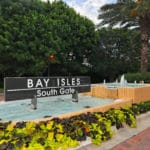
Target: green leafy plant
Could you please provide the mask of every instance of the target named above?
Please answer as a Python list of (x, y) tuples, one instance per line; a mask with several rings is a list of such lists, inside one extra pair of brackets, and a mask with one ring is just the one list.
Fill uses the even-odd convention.
[(86, 140), (87, 136), (91, 138), (92, 143), (100, 145), (102, 141), (109, 140), (113, 135), (111, 128), (112, 125), (115, 125), (117, 129), (122, 128), (125, 123), (131, 127), (136, 127), (136, 115), (138, 115), (145, 112), (150, 111), (150, 102), (143, 102), (139, 104), (134, 104), (130, 107), (126, 107), (119, 109), (111, 109), (104, 113), (100, 112), (92, 113), (82, 114), (68, 118), (61, 119), (55, 118), (49, 121), (44, 121), (37, 123), (32, 121), (26, 122), (18, 122), (15, 124), (12, 122), (0, 122), (0, 150), (12, 149), (17, 150), (31, 150), (35, 149), (42, 150), (58, 150), (56, 149), (66, 150), (71, 147), (75, 147), (80, 144), (78, 141)]
[(135, 119), (136, 117), (133, 111), (131, 111), (133, 110), (128, 107), (126, 107), (121, 109), (124, 114), (126, 117), (126, 124), (127, 124), (131, 127), (136, 127), (136, 120)]
[(106, 113), (107, 120), (108, 119), (110, 119), (112, 125), (116, 125), (117, 130), (118, 129), (123, 127), (123, 123), (125, 122), (126, 118), (126, 117), (122, 111), (118, 109), (112, 109)]

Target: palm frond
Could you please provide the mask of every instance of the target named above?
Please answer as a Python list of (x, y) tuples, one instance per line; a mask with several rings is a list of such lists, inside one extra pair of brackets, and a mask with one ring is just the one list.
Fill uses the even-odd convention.
[[(127, 1), (124, 2), (120, 1), (118, 3), (114, 4), (107, 4), (101, 7), (99, 11), (99, 14), (98, 19), (100, 19), (101, 20), (99, 24), (97, 25), (100, 27), (106, 25), (110, 26), (114, 26), (120, 24), (120, 26), (129, 26), (127, 25), (131, 23), (127, 23), (131, 21), (132, 21), (132, 23), (135, 18), (134, 19), (129, 15), (130, 13), (131, 8), (135, 7), (134, 6), (133, 3), (129, 5), (129, 4), (128, 0)], [(126, 6), (125, 3), (125, 2), (126, 2)]]

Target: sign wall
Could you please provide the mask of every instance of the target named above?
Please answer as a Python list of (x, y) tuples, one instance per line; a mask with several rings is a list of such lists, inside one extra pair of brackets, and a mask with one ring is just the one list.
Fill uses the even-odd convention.
[(5, 95), (5, 101), (18, 100), (31, 98), (35, 95), (38, 97), (36, 98), (53, 96), (60, 95), (72, 94), (77, 90), (79, 93), (84, 92), (89, 92), (90, 90), (90, 77), (78, 76), (74, 76), (76, 77), (7, 77), (4, 79)]

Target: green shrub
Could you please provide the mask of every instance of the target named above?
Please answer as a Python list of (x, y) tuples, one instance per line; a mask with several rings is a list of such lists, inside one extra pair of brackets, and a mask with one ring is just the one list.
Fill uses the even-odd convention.
[(150, 72), (146, 72), (148, 73), (129, 73), (125, 74), (125, 78), (126, 78), (128, 82), (132, 82), (133, 84), (134, 81), (141, 82), (139, 81), (144, 81), (146, 83), (150, 83)]
[(150, 102), (149, 101), (147, 102), (143, 102), (139, 104), (133, 104), (131, 108), (135, 115), (138, 115), (144, 113), (148, 111), (150, 111)]

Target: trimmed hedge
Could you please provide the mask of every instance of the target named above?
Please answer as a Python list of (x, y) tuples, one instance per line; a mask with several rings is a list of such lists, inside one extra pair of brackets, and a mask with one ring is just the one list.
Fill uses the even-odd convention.
[(128, 82), (132, 82), (133, 84), (134, 81), (141, 82), (139, 81), (144, 81), (144, 83), (150, 83), (150, 72), (146, 72), (148, 73), (129, 73), (125, 74), (125, 78), (126, 78)]
[(26, 122), (19, 122), (15, 124), (11, 122), (0, 122), (0, 150), (37, 150), (56, 150), (60, 149), (62, 150), (66, 150), (70, 147), (75, 147), (79, 145), (79, 141), (86, 140), (87, 137), (91, 137), (92, 143), (100, 145), (102, 141), (106, 141), (110, 139), (113, 135), (113, 131), (111, 130), (111, 126), (116, 126), (117, 129), (122, 128), (125, 123), (131, 127), (136, 127), (136, 115), (150, 111), (150, 102), (143, 102), (139, 104), (134, 104), (130, 107), (127, 107), (119, 109), (111, 109), (104, 113), (100, 112), (92, 113), (82, 114), (68, 118), (63, 119), (55, 118), (49, 121), (43, 121), (36, 124), (36, 123), (32, 121)]

